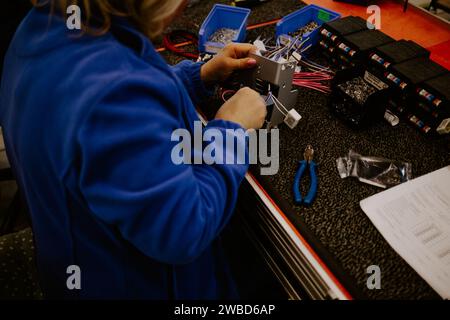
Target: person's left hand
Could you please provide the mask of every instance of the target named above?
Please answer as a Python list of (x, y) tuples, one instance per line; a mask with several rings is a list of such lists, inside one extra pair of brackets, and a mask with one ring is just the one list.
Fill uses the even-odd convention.
[(230, 43), (212, 59), (203, 65), (201, 69), (201, 77), (204, 82), (209, 83), (223, 81), (227, 79), (231, 75), (233, 71), (238, 70), (251, 68), (256, 66), (256, 60), (248, 57), (250, 53), (256, 53), (257, 47), (251, 44)]

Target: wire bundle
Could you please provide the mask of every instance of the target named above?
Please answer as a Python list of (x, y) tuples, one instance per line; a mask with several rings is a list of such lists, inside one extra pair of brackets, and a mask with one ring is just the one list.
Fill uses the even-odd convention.
[(299, 60), (295, 57), (294, 52), (300, 55), (311, 47), (311, 45), (304, 47), (303, 46), (309, 38), (305, 39), (306, 40), (301, 41), (301, 37), (295, 37), (293, 40), (286, 44), (282, 44), (279, 37), (277, 40), (275, 46), (266, 46), (266, 51), (262, 53), (263, 56), (274, 61), (278, 62), (282, 59), (289, 61), (292, 56), (295, 60)]
[(294, 73), (293, 85), (298, 86), (305, 87), (324, 93), (331, 93), (330, 85), (330, 81), (334, 78), (334, 72), (329, 68), (316, 63), (302, 56), (302, 59), (298, 61), (298, 64), (303, 70), (307, 70)]
[(285, 116), (287, 116), (289, 112), (283, 104), (273, 95), (271, 91), (270, 90), (265, 101), (267, 105), (271, 101), (272, 101), (274, 106), (278, 109), (279, 112)]
[(302, 36), (298, 36), (287, 42), (282, 43), (279, 36), (276, 42), (275, 46), (265, 46), (266, 50), (260, 53), (268, 59), (281, 63), (287, 62), (296, 63), (297, 67), (295, 74), (294, 72), (293, 85), (301, 87), (305, 87), (325, 93), (331, 93), (330, 80), (332, 80), (334, 73), (330, 68), (325, 67), (306, 58), (305, 53), (311, 46), (311, 44), (305, 46), (305, 44), (309, 39), (308, 37), (302, 41)]
[(301, 87), (305, 87), (311, 89), (324, 93), (330, 93), (331, 91), (329, 82), (333, 77), (331, 73), (327, 72), (319, 71), (314, 72), (298, 72), (294, 73), (293, 81), (293, 85)]

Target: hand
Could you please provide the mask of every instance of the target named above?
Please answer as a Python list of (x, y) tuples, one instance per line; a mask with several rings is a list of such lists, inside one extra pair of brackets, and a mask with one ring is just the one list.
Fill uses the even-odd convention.
[(239, 124), (246, 129), (258, 129), (262, 127), (267, 113), (266, 105), (264, 99), (255, 91), (247, 87), (241, 89), (220, 108), (216, 115), (216, 119), (221, 119), (231, 121)]
[(248, 57), (250, 53), (255, 53), (257, 49), (256, 46), (249, 44), (230, 43), (212, 59), (203, 65), (201, 69), (201, 77), (203, 81), (207, 83), (223, 81), (227, 79), (231, 75), (233, 71), (238, 70), (251, 68), (256, 66), (256, 60)]

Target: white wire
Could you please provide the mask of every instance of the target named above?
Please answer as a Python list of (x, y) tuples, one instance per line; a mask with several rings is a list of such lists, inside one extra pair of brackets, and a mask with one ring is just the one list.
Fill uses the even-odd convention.
[(282, 111), (278, 105), (277, 101), (279, 102), (273, 95), (270, 91), (269, 91), (268, 95), (266, 99), (266, 102), (270, 100), (271, 99), (272, 99), (274, 106), (285, 116), (287, 116), (287, 112), (286, 114), (283, 110)]
[[(271, 97), (274, 102), (274, 104), (281, 113), (286, 116), (289, 112), (285, 106), (270, 92), (269, 93), (269, 97)], [(281, 106), (284, 110), (285, 111), (281, 110), (279, 106)]]
[(280, 109), (277, 103), (277, 102), (274, 101), (274, 105), (278, 110), (279, 112), (280, 110), (280, 114), (281, 113), (285, 116), (287, 116), (287, 113)]

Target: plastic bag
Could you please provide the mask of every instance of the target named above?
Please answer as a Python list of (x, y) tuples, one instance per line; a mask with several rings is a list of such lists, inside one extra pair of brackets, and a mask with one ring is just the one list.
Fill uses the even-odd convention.
[(410, 163), (395, 161), (379, 157), (362, 156), (351, 149), (346, 157), (341, 157), (336, 160), (337, 164), (337, 168), (341, 178), (352, 177), (356, 177), (362, 182), (377, 186), (383, 188), (388, 188), (410, 180), (412, 178), (411, 167)]

